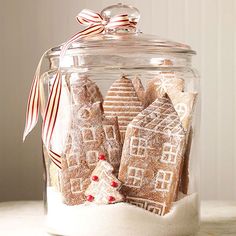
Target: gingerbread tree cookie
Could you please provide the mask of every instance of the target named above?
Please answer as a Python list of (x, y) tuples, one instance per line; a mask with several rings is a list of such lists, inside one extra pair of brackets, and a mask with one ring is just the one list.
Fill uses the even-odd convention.
[(85, 197), (86, 195), (87, 202), (92, 202), (96, 204), (109, 204), (113, 203), (122, 202), (123, 201), (123, 197), (119, 192), (120, 186), (121, 188), (121, 183), (113, 174), (113, 169), (112, 165), (108, 163), (105, 159), (100, 157), (100, 160), (92, 173), (91, 178), (91, 184), (90, 184), (85, 192)]

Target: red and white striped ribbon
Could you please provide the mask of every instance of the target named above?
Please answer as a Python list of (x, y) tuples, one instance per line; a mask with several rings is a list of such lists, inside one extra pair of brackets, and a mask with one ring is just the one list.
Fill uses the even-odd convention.
[[(105, 21), (100, 14), (87, 9), (85, 9), (80, 12), (76, 18), (79, 23), (87, 26), (87, 28), (77, 33), (73, 36), (62, 46), (60, 54), (60, 63), (70, 45), (74, 42), (81, 38), (102, 33), (107, 29), (113, 29), (122, 27), (135, 28), (135, 23), (130, 22), (127, 14), (119, 15), (112, 17), (109, 22)], [(47, 104), (45, 111), (43, 115), (42, 134), (42, 139), (44, 144), (48, 151), (50, 157), (53, 162), (61, 169), (61, 156), (57, 153), (51, 149), (50, 144), (55, 126), (57, 118), (60, 100), (62, 85), (61, 73), (60, 69), (61, 65), (59, 63), (59, 67), (54, 80), (52, 86)], [(45, 52), (41, 58), (37, 67), (34, 78), (31, 88), (28, 100), (26, 115), (26, 121), (23, 139), (23, 141), (35, 126), (37, 124), (40, 106), (40, 88), (39, 84), (40, 76), (40, 71), (42, 62), (47, 52)]]

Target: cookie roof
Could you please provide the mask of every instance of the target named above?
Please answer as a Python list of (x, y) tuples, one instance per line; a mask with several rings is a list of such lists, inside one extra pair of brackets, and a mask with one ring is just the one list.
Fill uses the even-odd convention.
[(161, 98), (157, 99), (137, 116), (134, 119), (130, 124), (130, 126), (151, 131), (155, 133), (160, 133), (168, 135), (175, 135), (184, 136), (185, 132), (181, 124), (180, 118), (179, 117), (171, 101), (171, 100), (167, 94), (166, 94)]
[(126, 130), (127, 126), (133, 119), (136, 116), (143, 110), (143, 105), (142, 103), (139, 99), (136, 93), (135, 89), (131, 80), (125, 77), (122, 77), (114, 82), (107, 93), (107, 95), (104, 102), (104, 111), (106, 116), (117, 116), (120, 130), (123, 134)]

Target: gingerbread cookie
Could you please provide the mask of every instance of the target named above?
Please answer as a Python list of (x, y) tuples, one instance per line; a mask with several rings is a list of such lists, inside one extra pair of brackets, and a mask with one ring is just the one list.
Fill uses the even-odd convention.
[(70, 87), (72, 99), (72, 104), (83, 104), (83, 102), (89, 102), (93, 103), (99, 101), (99, 102), (103, 102), (103, 97), (98, 87), (94, 81), (90, 80), (88, 76), (85, 75), (81, 76), (80, 76), (76, 73), (72, 73), (70, 79)]
[(133, 80), (132, 78), (132, 82), (137, 95), (140, 101), (144, 104), (145, 94), (145, 90), (143, 85), (140, 79), (139, 77), (138, 79), (137, 75)]
[(179, 91), (180, 92), (184, 90), (184, 80), (180, 78), (177, 78), (174, 72), (161, 72), (157, 77), (153, 79), (148, 82), (146, 91), (145, 96), (145, 107), (146, 107), (158, 98), (160, 98), (166, 93), (168, 93), (168, 95), (173, 92)]
[(85, 192), (85, 197), (86, 195), (87, 202), (89, 202), (97, 204), (109, 204), (113, 203), (122, 202), (123, 200), (123, 195), (119, 194), (119, 190), (121, 186), (121, 182), (116, 178), (112, 172), (114, 170), (111, 164), (108, 163), (105, 159), (99, 161), (91, 176), (91, 184), (90, 184)]
[(197, 93), (183, 92), (175, 92), (171, 91), (169, 97), (170, 95), (171, 100), (174, 105), (175, 109), (177, 112), (179, 116), (182, 123), (182, 125), (185, 130), (185, 131), (189, 131), (192, 119), (193, 109), (194, 111), (194, 106), (196, 102), (197, 98)]
[(170, 210), (172, 203), (175, 199), (178, 191), (179, 179), (185, 147), (185, 139), (186, 134), (182, 126), (178, 115), (168, 95), (166, 95), (162, 98), (158, 98), (148, 107), (139, 114), (128, 126), (124, 142), (120, 168), (119, 173), (119, 178), (124, 184), (121, 190), (126, 197), (126, 201), (162, 216)]
[(114, 116), (118, 117), (119, 128), (120, 130), (122, 144), (123, 142), (127, 126), (133, 119), (136, 116), (143, 110), (143, 105), (136, 92), (133, 84), (131, 80), (123, 76), (122, 78), (115, 81), (110, 88), (107, 93), (107, 95), (104, 101), (104, 112), (107, 117), (114, 117)]
[(189, 182), (189, 169), (190, 153), (191, 149), (192, 141), (193, 130), (192, 127), (191, 127), (189, 132), (187, 141), (186, 148), (184, 156), (183, 168), (181, 173), (180, 180), (179, 191), (180, 191), (185, 194), (188, 194)]
[(64, 202), (69, 205), (76, 205), (85, 202), (84, 192), (90, 183), (90, 176), (97, 164), (99, 155), (104, 154), (106, 155), (109, 162), (113, 164), (116, 172), (118, 171), (121, 153), (121, 144), (117, 117), (109, 118), (104, 117), (103, 110), (101, 102), (93, 102), (100, 98), (92, 96), (88, 89), (87, 85), (78, 86), (74, 85), (71, 89), (73, 100), (72, 113), (71, 128), (69, 131), (64, 153), (62, 157), (62, 193), (64, 198)]

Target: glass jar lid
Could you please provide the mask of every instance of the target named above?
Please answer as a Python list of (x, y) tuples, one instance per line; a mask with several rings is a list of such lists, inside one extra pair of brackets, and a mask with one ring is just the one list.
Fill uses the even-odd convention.
[[(121, 52), (130, 53), (136, 52), (157, 53), (170, 53), (191, 54), (195, 54), (195, 51), (192, 50), (190, 46), (180, 43), (164, 39), (162, 39), (157, 36), (144, 34), (137, 30), (136, 26), (140, 18), (140, 14), (137, 8), (119, 3), (120, 4), (113, 5), (106, 8), (101, 12), (101, 16), (107, 23), (111, 22), (113, 17), (124, 14), (128, 15), (129, 20), (131, 24), (136, 27), (125, 27), (123, 26), (112, 29), (106, 28), (103, 33), (95, 35), (82, 38), (77, 41), (73, 42), (68, 49), (66, 53), (69, 54), (86, 53), (92, 55), (96, 50), (100, 51), (101, 50), (105, 53), (111, 53), (118, 49), (120, 53)], [(47, 53), (51, 56), (58, 55), (61, 49), (62, 45), (53, 48)]]

